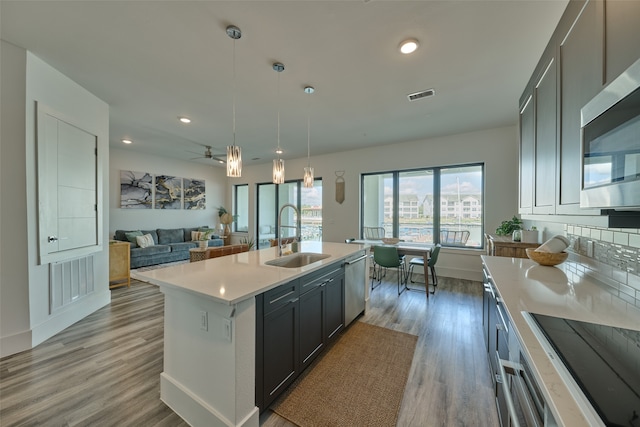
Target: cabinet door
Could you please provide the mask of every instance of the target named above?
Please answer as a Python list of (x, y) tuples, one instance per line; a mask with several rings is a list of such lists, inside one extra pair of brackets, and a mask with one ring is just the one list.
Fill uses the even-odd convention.
[(606, 44), (605, 49), (606, 83), (610, 82), (616, 78), (632, 64), (640, 58), (640, 15), (640, 1), (607, 0), (604, 5), (605, 11), (605, 36)]
[(345, 286), (344, 273), (341, 271), (340, 273), (330, 278), (324, 287), (325, 287), (326, 302), (325, 307), (325, 326), (326, 340), (330, 340), (337, 337), (339, 331), (343, 330), (344, 324), (344, 302)]
[(529, 93), (521, 107), (519, 116), (520, 128), (520, 171), (519, 182), (520, 186), (519, 199), (519, 214), (528, 214), (532, 213), (533, 203), (533, 191), (534, 185), (533, 181), (534, 173), (535, 131), (535, 122), (534, 111), (533, 94)]
[(299, 303), (297, 299), (286, 304), (264, 316), (262, 337), (263, 341), (263, 409), (269, 406), (282, 390), (292, 383), (298, 374), (299, 360), (298, 340), (299, 332)]
[(545, 56), (547, 60), (542, 63), (546, 65), (535, 86), (534, 93), (535, 121), (535, 162), (534, 167), (535, 175), (534, 180), (535, 184), (533, 213), (540, 213), (544, 214), (555, 213), (555, 203), (557, 140), (557, 68), (554, 45), (550, 45), (548, 52)]
[(325, 288), (319, 285), (300, 296), (300, 349), (301, 371), (305, 369), (307, 365), (311, 363), (320, 352), (325, 343), (324, 321), (325, 303)]
[(557, 213), (576, 214), (599, 214), (599, 211), (588, 212), (580, 210), (581, 170), (581, 152), (580, 109), (601, 90), (603, 81), (603, 27), (602, 23), (603, 9), (602, 2), (590, 1), (587, 2), (561, 43), (559, 56), (560, 62), (561, 118), (559, 168), (560, 178)]

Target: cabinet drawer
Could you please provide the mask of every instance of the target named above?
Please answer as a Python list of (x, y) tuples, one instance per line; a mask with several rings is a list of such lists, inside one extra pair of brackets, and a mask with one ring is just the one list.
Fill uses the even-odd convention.
[(318, 286), (329, 283), (332, 279), (341, 275), (343, 271), (342, 265), (338, 262), (337, 264), (328, 266), (317, 271), (313, 273), (302, 279), (302, 283), (300, 285), (300, 296)]
[(299, 296), (300, 293), (298, 288), (299, 280), (295, 280), (268, 291), (263, 294), (263, 304), (264, 316), (275, 310), (291, 302), (295, 302)]

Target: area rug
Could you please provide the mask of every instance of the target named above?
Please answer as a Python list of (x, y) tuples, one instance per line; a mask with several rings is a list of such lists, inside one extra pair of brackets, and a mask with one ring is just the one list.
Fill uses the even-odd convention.
[(416, 336), (360, 322), (356, 322), (322, 355), (292, 385), (271, 407), (274, 412), (301, 427), (324, 426), (340, 427), (345, 426), (392, 427), (396, 425), (399, 410), (417, 342)]

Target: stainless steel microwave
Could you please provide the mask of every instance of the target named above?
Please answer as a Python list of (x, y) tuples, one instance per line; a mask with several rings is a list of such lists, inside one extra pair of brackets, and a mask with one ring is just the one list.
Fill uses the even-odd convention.
[(598, 208), (622, 210), (640, 210), (640, 58), (635, 63), (605, 88), (581, 109), (581, 199), (580, 206), (586, 208)]

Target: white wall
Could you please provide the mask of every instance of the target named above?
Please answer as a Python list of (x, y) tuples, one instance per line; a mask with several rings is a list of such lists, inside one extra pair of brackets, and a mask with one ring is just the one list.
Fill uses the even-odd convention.
[[(105, 177), (99, 185), (103, 195), (108, 194), (108, 105), (103, 102), (32, 54), (3, 41), (1, 70), (2, 80), (2, 195), (5, 201), (2, 206), (2, 235), (0, 246), (2, 250), (0, 293), (1, 299), (0, 356), (8, 355), (36, 345), (111, 301), (108, 285), (108, 252), (104, 249), (94, 254), (94, 274), (95, 292), (71, 303), (54, 314), (50, 314), (50, 302), (49, 264), (38, 265), (38, 208), (36, 166), (36, 101), (45, 104), (97, 136), (98, 156)], [(107, 234), (108, 217), (106, 203), (100, 203), (99, 208), (104, 220), (103, 241)]]
[(26, 51), (3, 41), (0, 46), (0, 84), (1, 88), (0, 107), (1, 134), (0, 155), (0, 214), (0, 356), (31, 348), (31, 337), (29, 317), (29, 298), (27, 248), (27, 236), (25, 153), (25, 117)]
[[(111, 148), (109, 153), (110, 159), (109, 204), (109, 235), (112, 236), (117, 229), (127, 230), (194, 227), (205, 225), (215, 227), (219, 222), (217, 210), (219, 206), (224, 204), (227, 189), (226, 180), (226, 169), (221, 167), (214, 167), (194, 162), (184, 161), (143, 154), (127, 148)], [(120, 209), (120, 170), (127, 170), (169, 175), (185, 178), (205, 179), (206, 205), (206, 210), (190, 210), (126, 209)], [(231, 211), (231, 205), (227, 204), (226, 208)]]
[[(99, 169), (103, 170), (103, 179), (98, 184), (98, 193), (104, 195), (108, 194), (108, 158), (109, 114), (108, 105), (31, 53), (27, 52), (26, 109), (26, 162), (28, 241), (29, 277), (29, 299), (32, 345), (36, 345), (110, 302), (110, 293), (108, 287), (108, 252), (106, 244), (101, 251), (94, 254), (94, 270), (95, 292), (70, 304), (64, 309), (54, 315), (49, 313), (49, 264), (38, 265), (38, 211), (36, 162), (36, 102), (42, 103), (72, 120), (74, 124), (97, 136), (97, 142)], [(106, 203), (102, 202), (98, 207), (103, 219), (102, 242), (106, 242), (108, 220)]]
[[(311, 163), (315, 170), (315, 176), (323, 178), (323, 241), (342, 242), (345, 238), (359, 236), (360, 177), (361, 173), (483, 162), (485, 166), (485, 231), (493, 232), (503, 220), (517, 214), (518, 188), (518, 136), (517, 127), (513, 126), (371, 148), (350, 151), (320, 156), (312, 156)], [(479, 256), (485, 252), (476, 250), (444, 249), (437, 265), (440, 275), (481, 280), (481, 264)], [(270, 182), (272, 164), (268, 163), (254, 166), (243, 166), (243, 177), (229, 179), (227, 206), (231, 206), (232, 185), (249, 183), (251, 235), (255, 235), (255, 183)], [(285, 160), (286, 179), (301, 179), (308, 159)], [(335, 189), (336, 171), (345, 171), (345, 200), (341, 205), (335, 201)]]

